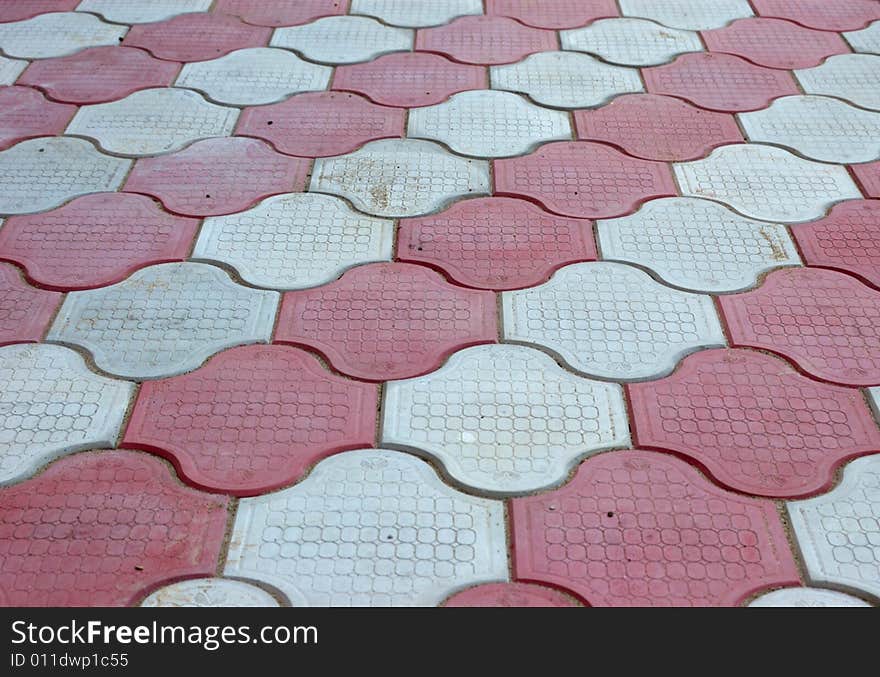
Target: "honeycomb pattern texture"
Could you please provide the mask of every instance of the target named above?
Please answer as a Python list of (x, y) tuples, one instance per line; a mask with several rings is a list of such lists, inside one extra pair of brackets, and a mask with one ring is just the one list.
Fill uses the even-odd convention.
[(805, 26), (830, 31), (846, 31), (862, 28), (873, 20), (880, 19), (880, 7), (871, 0), (849, 0), (845, 2), (830, 4), (821, 0), (751, 0), (759, 15), (785, 18)]
[(82, 0), (77, 7), (78, 11), (98, 13), (109, 21), (128, 24), (151, 23), (165, 20), (180, 14), (207, 11), (211, 5), (211, 0), (151, 0), (147, 4), (140, 0)]
[(61, 294), (34, 288), (28, 285), (21, 277), (18, 270), (14, 266), (0, 262), (0, 345), (21, 342), (36, 342), (41, 339), (61, 299)]
[(511, 18), (499, 16), (462, 16), (445, 25), (417, 31), (415, 49), (443, 54), (456, 61), (480, 65), (487, 64), (496, 65), (519, 61), (529, 54), (557, 49), (556, 35), (551, 31), (538, 29), (526, 26)]
[(805, 93), (839, 97), (864, 108), (880, 110), (880, 55), (866, 54), (844, 54), (830, 57), (822, 64), (813, 68), (795, 71), (796, 76)]
[(866, 28), (856, 31), (848, 32), (843, 35), (845, 39), (855, 52), (880, 54), (880, 20), (873, 22)]
[(852, 167), (852, 172), (857, 179), (863, 191), (866, 196), (880, 198), (880, 162), (876, 162), (857, 165)]
[(673, 28), (693, 30), (704, 30), (720, 27), (736, 19), (753, 15), (749, 0), (712, 0), (708, 3), (704, 0), (618, 0), (624, 16), (644, 17)]
[(271, 42), (273, 46), (294, 50), (313, 61), (331, 64), (357, 63), (370, 60), (385, 53), (412, 50), (415, 35), (411, 30), (387, 26), (372, 18), (353, 16), (331, 16), (306, 25), (282, 28), (275, 31)]
[(352, 0), (350, 13), (374, 16), (380, 19), (385, 23), (398, 26), (419, 27), (443, 24), (460, 15), (483, 14), (483, 4), (481, 0), (420, 0), (416, 2), (409, 0)]
[(39, 91), (26, 87), (12, 86), (14, 87), (0, 87), (0, 149), (5, 149), (20, 141), (34, 137), (54, 135), (62, 132), (76, 110), (74, 106), (54, 102), (45, 98)]
[(0, 24), (0, 47), (7, 56), (28, 59), (40, 59), (70, 55), (88, 47), (119, 44), (127, 30), (126, 26), (106, 23), (94, 15), (77, 12), (56, 12), (44, 14), (20, 21)]
[(534, 584), (515, 582), (509, 583), (489, 583), (473, 587), (458, 593), (447, 599), (443, 606), (456, 608), (463, 607), (568, 607), (576, 605), (570, 596), (551, 588)]
[(193, 608), (208, 607), (278, 607), (278, 603), (273, 596), (258, 586), (240, 581), (220, 578), (201, 578), (177, 582), (158, 589), (145, 598), (139, 606), (150, 608), (181, 607)]
[(647, 66), (665, 63), (682, 53), (702, 51), (702, 44), (697, 33), (690, 31), (672, 29), (648, 20), (624, 18), (598, 20), (584, 28), (565, 31), (560, 33), (561, 44), (564, 49), (585, 52), (595, 54), (612, 63), (634, 66)]

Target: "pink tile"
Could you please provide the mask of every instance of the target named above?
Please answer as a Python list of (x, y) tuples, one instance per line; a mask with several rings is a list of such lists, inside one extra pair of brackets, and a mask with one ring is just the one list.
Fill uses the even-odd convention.
[(217, 0), (214, 7), (214, 11), (240, 16), (245, 21), (252, 24), (266, 26), (289, 26), (307, 23), (315, 19), (326, 16), (345, 14), (350, 4), (349, 0), (273, 0), (269, 3), (265, 0)]
[(61, 300), (62, 294), (31, 287), (22, 278), (18, 269), (8, 263), (0, 263), (0, 345), (22, 342), (37, 342), (41, 340)]
[(809, 27), (829, 31), (850, 31), (862, 28), (872, 21), (880, 18), (880, 4), (874, 0), (815, 0), (752, 0), (753, 5), (759, 15), (788, 19)]
[(450, 285), (438, 273), (420, 266), (403, 263), (368, 264), (349, 270), (337, 281), (314, 289), (284, 293), (275, 341), (305, 345), (322, 353), (334, 368), (345, 374), (366, 380), (381, 381), (414, 377), (437, 369), (451, 353), (471, 345), (493, 342), (497, 338), (495, 296), (492, 292), (470, 290)]
[(19, 86), (0, 87), (0, 149), (4, 149), (26, 139), (42, 136), (52, 136), (62, 133), (76, 111), (76, 107), (47, 100), (42, 93), (29, 87)]
[(619, 16), (616, 0), (542, 0), (538, 3), (534, 0), (486, 0), (487, 14), (512, 17), (530, 26), (553, 29), (576, 28), (587, 24), (599, 18)]
[(415, 49), (441, 53), (457, 61), (474, 64), (502, 64), (515, 62), (534, 52), (558, 50), (559, 46), (556, 32), (526, 26), (510, 18), (495, 16), (463, 16), (446, 25), (418, 30)]
[(880, 161), (856, 165), (851, 165), (850, 168), (858, 181), (864, 194), (869, 197), (880, 198)]
[(442, 606), (449, 607), (569, 607), (576, 606), (575, 602), (568, 596), (552, 588), (528, 583), (510, 582), (503, 583), (489, 583), (473, 587), (460, 592), (450, 597)]
[(45, 13), (74, 11), (81, 0), (7, 0), (0, 4), (0, 22), (10, 22), (24, 20)]
[(636, 450), (604, 453), (585, 461), (568, 484), (554, 491), (511, 501), (515, 577), (545, 583), (573, 590), (593, 606), (731, 606), (768, 587), (799, 584), (798, 572), (774, 503), (730, 493), (712, 484), (693, 467), (675, 457), (653, 452)]
[(720, 483), (745, 493), (771, 497), (798, 497), (826, 490), (834, 483), (835, 469), (850, 458), (880, 448), (880, 432), (859, 390), (826, 384), (806, 377), (780, 358), (756, 351), (719, 349), (698, 352), (686, 358), (671, 376), (655, 381), (628, 385), (636, 445), (669, 450), (691, 458)]

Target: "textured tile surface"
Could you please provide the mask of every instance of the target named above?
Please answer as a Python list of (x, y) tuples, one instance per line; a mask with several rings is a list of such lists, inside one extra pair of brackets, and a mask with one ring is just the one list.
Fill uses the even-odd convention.
[(388, 26), (370, 17), (354, 16), (332, 16), (304, 25), (275, 29), (271, 42), (272, 46), (295, 50), (310, 60), (332, 64), (356, 63), (370, 60), (382, 54), (399, 51), (409, 51), (413, 48), (414, 34), (412, 30)]
[(845, 54), (831, 57), (821, 65), (814, 68), (795, 71), (795, 75), (806, 93), (839, 97), (859, 106), (880, 111), (880, 56), (871, 54)]
[(62, 132), (76, 110), (75, 106), (55, 102), (47, 99), (37, 90), (28, 87), (15, 86), (11, 87), (0, 87), (0, 149), (4, 149), (26, 139), (42, 136), (51, 136)]
[(791, 608), (814, 607), (869, 607), (870, 605), (858, 598), (838, 591), (816, 588), (794, 587), (792, 588), (785, 588), (761, 595), (750, 603), (748, 607), (782, 607)]
[(219, 607), (223, 608), (236, 607), (278, 607), (278, 603), (273, 596), (258, 586), (240, 581), (220, 578), (201, 578), (177, 582), (160, 588), (148, 595), (139, 606), (150, 608), (161, 607)]
[(349, 6), (349, 0), (274, 0), (270, 3), (263, 0), (216, 0), (214, 10), (220, 12), (239, 16), (245, 21), (251, 24), (266, 26), (287, 26), (307, 23), (315, 19), (325, 16), (345, 14)]
[(117, 44), (127, 32), (127, 26), (108, 24), (93, 15), (77, 12), (60, 12), (40, 15), (23, 21), (0, 24), (0, 47), (6, 56), (30, 59), (37, 59), (62, 56), (72, 54), (88, 47)]
[(839, 31), (854, 30), (862, 27), (872, 20), (880, 19), (880, 6), (871, 0), (849, 0), (837, 3), (829, 3), (823, 0), (751, 0), (759, 15), (782, 17), (799, 23), (803, 25), (829, 31)]
[(22, 278), (19, 271), (16, 267), (6, 263), (0, 263), (0, 345), (11, 343), (40, 341), (61, 299), (61, 294), (31, 287)]
[(462, 607), (568, 607), (575, 606), (573, 599), (569, 596), (552, 588), (535, 584), (515, 582), (505, 583), (488, 583), (470, 588), (455, 594), (446, 600), (442, 606), (455, 608)]
[(0, 21), (5, 22), (19, 21), (25, 19), (30, 18), (39, 14), (51, 12), (62, 12), (73, 11), (81, 0), (16, 0), (16, 2), (3, 3), (0, 7)]
[(551, 31), (526, 26), (511, 18), (499, 16), (480, 16), (461, 16), (446, 25), (419, 30), (415, 42), (416, 50), (438, 52), (460, 62), (476, 64), (500, 64), (516, 62), (532, 53), (558, 49), (557, 36)]
[(619, 0), (619, 4), (624, 16), (636, 16), (651, 19), (671, 28), (682, 28), (696, 31), (719, 27), (736, 19), (753, 15), (748, 0), (696, 0)]
[(179, 14), (207, 11), (211, 6), (211, 0), (151, 0), (147, 2), (140, 0), (82, 0), (76, 10), (83, 12), (93, 12), (101, 15), (109, 21), (132, 24), (158, 22), (172, 17)]
[(873, 22), (866, 28), (856, 31), (844, 33), (844, 37), (854, 51), (858, 52), (867, 53), (880, 54), (880, 20)]
[(863, 191), (866, 196), (880, 198), (880, 162), (876, 162), (858, 165), (851, 168)]
[(416, 2), (409, 0), (352, 0), (350, 13), (374, 16), (391, 25), (415, 27), (438, 25), (446, 23), (457, 16), (479, 14), (483, 14), (483, 3), (479, 0), (420, 0)]
[(16, 59), (10, 59), (0, 55), (0, 85), (10, 85), (14, 83), (20, 74), (28, 65), (27, 61)]
[(598, 18), (617, 16), (618, 10), (614, 0), (543, 0), (539, 3), (528, 0), (486, 0), (487, 13), (491, 15), (499, 15), (512, 17), (527, 25), (553, 29), (562, 29), (582, 26)]
[(624, 18), (598, 20), (586, 27), (561, 32), (560, 37), (563, 49), (580, 51), (595, 54), (607, 61), (619, 64), (635, 66), (645, 66), (661, 64), (669, 61), (679, 54), (704, 50), (697, 32), (669, 28), (655, 22), (642, 19)]

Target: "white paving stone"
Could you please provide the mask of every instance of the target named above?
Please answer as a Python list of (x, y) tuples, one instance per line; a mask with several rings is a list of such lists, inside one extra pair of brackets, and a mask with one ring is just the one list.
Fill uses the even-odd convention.
[(870, 607), (870, 605), (859, 598), (836, 591), (817, 588), (798, 587), (781, 589), (761, 595), (752, 601), (748, 607), (786, 607), (790, 608), (797, 607)]
[(335, 64), (346, 64), (367, 61), (386, 53), (412, 50), (414, 41), (414, 30), (388, 26), (370, 17), (358, 16), (331, 16), (303, 25), (275, 29), (270, 45), (296, 50), (310, 60)]
[(145, 598), (140, 606), (145, 607), (221, 607), (225, 608), (236, 607), (279, 607), (277, 600), (262, 588), (245, 582), (221, 578), (201, 578), (182, 581), (160, 588)]
[(597, 21), (586, 27), (559, 32), (563, 49), (592, 53), (614, 63), (636, 66), (646, 66), (666, 63), (679, 54), (704, 50), (697, 32), (670, 28), (649, 20), (629, 18), (611, 18)]
[(59, 346), (42, 344), (17, 344), (0, 348), (0, 485), (18, 481), (32, 474), (42, 465), (65, 454), (85, 449), (114, 446), (133, 390), (133, 384), (104, 377), (90, 371), (82, 357), (73, 350)]
[(861, 30), (842, 33), (855, 52), (880, 54), (880, 20), (872, 22), (868, 27)]
[(371, 449), (341, 453), (322, 460), (302, 483), (275, 493), (241, 500), (233, 530), (225, 574), (263, 581), (285, 592), (294, 606), (434, 606), (456, 591), (477, 583), (507, 580), (507, 559), (503, 503), (458, 492), (441, 481), (427, 463), (405, 453)]
[(255, 290), (236, 284), (221, 268), (199, 263), (168, 263), (144, 268), (118, 284), (68, 295), (49, 333), (48, 339), (82, 346), (91, 352), (98, 367), (110, 373), (140, 379), (170, 376), (197, 368), (209, 357), (220, 350), (242, 344), (269, 341), (280, 295), (276, 292)]
[(784, 225), (752, 220), (744, 217), (715, 202), (693, 198), (672, 197), (647, 202), (635, 214), (596, 222), (603, 258), (630, 262), (649, 268), (669, 284), (702, 292), (730, 292), (753, 286), (761, 273), (776, 267), (798, 265), (801, 261)]
[(880, 111), (880, 56), (871, 54), (844, 54), (829, 57), (823, 64), (813, 68), (793, 71), (806, 93), (834, 96), (847, 100), (856, 105)]
[(28, 65), (27, 61), (15, 59), (10, 59), (0, 55), (0, 85), (12, 85), (21, 73)]
[(314, 164), (310, 190), (335, 194), (350, 199), (357, 209), (379, 216), (398, 217), (416, 216), (439, 210), (457, 197), (487, 195), (490, 189), (488, 161), (468, 159), (453, 155), (435, 143), (413, 139), (388, 139), (370, 142), (354, 153), (333, 158), (317, 159)]
[(786, 150), (777, 147), (755, 144), (737, 144), (717, 148), (705, 159), (673, 165), (682, 195), (715, 199), (725, 203), (747, 216), (769, 221), (794, 222), (820, 218), (833, 203), (843, 200), (862, 198), (861, 194), (844, 167), (818, 163), (801, 158)]
[(671, 289), (655, 281), (645, 272), (624, 264), (609, 262), (597, 262), (570, 265), (561, 269), (545, 284), (527, 289), (502, 293), (504, 338), (543, 346), (557, 354), (573, 368), (590, 375), (615, 379), (638, 379), (657, 378), (669, 373), (684, 356), (700, 348), (724, 346), (725, 340), (711, 297)]
[(244, 280), (256, 286), (283, 289), (312, 287), (332, 281), (350, 267), (364, 263), (391, 259), (394, 234), (394, 221), (367, 216), (354, 211), (342, 199), (314, 193), (298, 193), (269, 198), (250, 210), (227, 216), (206, 218), (192, 256), (226, 262), (237, 270)]
[(203, 91), (212, 99), (220, 103), (239, 105), (255, 105), (266, 104), (282, 100), (296, 93), (324, 90), (328, 87), (332, 71), (330, 67), (310, 63), (283, 49), (259, 47), (238, 50), (214, 60), (185, 64), (176, 82), (178, 86), (189, 87)]
[(56, 57), (71, 54), (90, 47), (105, 45), (118, 45), (120, 40), (128, 32), (128, 27), (124, 26), (107, 24), (95, 16), (76, 12), (45, 13), (23, 21), (0, 24), (0, 47), (7, 56), (34, 59)]
[(559, 51), (533, 54), (516, 64), (490, 67), (492, 88), (527, 93), (536, 103), (563, 108), (573, 108), (597, 106), (619, 94), (645, 91), (637, 69), (607, 64), (584, 53)]
[(841, 483), (829, 492), (811, 499), (786, 503), (798, 545), (803, 556), (810, 580), (818, 583), (847, 586), (880, 596), (880, 454), (855, 459), (845, 467)]
[(424, 377), (387, 383), (382, 443), (403, 445), (428, 452), (442, 462), (450, 476), (467, 486), (481, 491), (503, 493), (533, 491), (561, 483), (580, 458), (597, 450), (629, 445), (627, 417), (621, 386), (575, 376), (561, 368), (551, 357), (531, 347), (495, 344), (469, 348), (454, 354), (442, 368)]
[(458, 153), (481, 157), (506, 157), (527, 153), (542, 141), (565, 140), (573, 137), (568, 113), (534, 105), (522, 96), (508, 92), (485, 90), (475, 90), (459, 93), (439, 105), (411, 109), (409, 116), (407, 136), (441, 141)]
[(445, 24), (457, 16), (483, 14), (483, 0), (352, 0), (350, 13), (374, 16), (389, 24), (398, 26), (417, 27)]
[(618, 0), (624, 16), (649, 18), (670, 27), (693, 30), (704, 30), (722, 27), (735, 19), (754, 16), (748, 0)]
[(880, 387), (873, 387), (868, 390), (869, 399), (873, 405), (874, 409), (875, 415), (878, 419), (878, 422), (880, 422)]
[(209, 11), (213, 0), (82, 0), (78, 6), (76, 11), (98, 13), (110, 21), (129, 24), (158, 22), (180, 14)]
[(177, 88), (154, 88), (135, 92), (122, 99), (108, 103), (80, 107), (67, 129), (67, 133), (86, 136), (95, 139), (104, 150), (122, 155), (143, 156), (179, 150), (194, 141), (205, 138), (231, 135), (238, 117), (239, 110), (210, 103), (199, 92)]
[(92, 143), (82, 139), (63, 137), (42, 137), (24, 141), (0, 153), (0, 213), (15, 214), (44, 211), (57, 206), (78, 195), (94, 192), (118, 190), (131, 164), (130, 160), (108, 156), (98, 151)]

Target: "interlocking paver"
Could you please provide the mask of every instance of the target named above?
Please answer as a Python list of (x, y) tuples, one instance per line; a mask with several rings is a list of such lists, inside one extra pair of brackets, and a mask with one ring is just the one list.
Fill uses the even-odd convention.
[(618, 9), (614, 0), (543, 0), (539, 3), (528, 0), (486, 0), (487, 14), (512, 17), (527, 25), (551, 29), (563, 29), (579, 27), (600, 18), (618, 16)]
[(880, 110), (880, 55), (868, 54), (844, 54), (830, 57), (822, 64), (814, 68), (795, 71), (795, 75), (806, 93), (839, 97), (861, 107)]
[(68, 295), (48, 335), (48, 339), (80, 346), (90, 352), (99, 368), (121, 376), (140, 379), (168, 376), (194, 369), (216, 352), (240, 344), (269, 341), (279, 297), (277, 292), (255, 290), (236, 284), (219, 268), (199, 263), (166, 263), (145, 268), (134, 273), (123, 282), (93, 290), (73, 292)]
[(488, 583), (473, 587), (453, 595), (444, 602), (443, 606), (455, 608), (464, 607), (567, 607), (576, 606), (574, 600), (569, 596), (553, 588), (534, 584), (517, 582)]
[(73, 11), (81, 0), (17, 0), (14, 2), (8, 2), (0, 5), (0, 22), (9, 22), (18, 21), (33, 17), (40, 14), (54, 12), (64, 12)]
[(0, 345), (21, 342), (35, 342), (41, 339), (61, 299), (61, 294), (31, 287), (21, 277), (18, 270), (14, 266), (0, 262)]
[(759, 15), (786, 18), (806, 26), (828, 31), (839, 31), (854, 30), (864, 26), (874, 19), (880, 19), (880, 6), (871, 0), (845, 0), (841, 2), (829, 3), (825, 0), (751, 0)]
[(857, 165), (852, 167), (852, 171), (859, 183), (865, 195), (869, 197), (880, 198), (880, 161), (876, 162)]
[(29, 65), (27, 61), (16, 59), (10, 59), (0, 55), (0, 85), (10, 85), (14, 83), (25, 68)]
[(505, 494), (534, 491), (562, 483), (579, 458), (607, 448), (628, 446), (629, 437), (623, 393), (620, 385), (589, 380), (567, 373), (549, 356), (528, 346), (496, 345), (470, 347), (453, 355), (439, 371), (414, 379), (386, 384), (382, 443), (426, 451), (440, 461), (452, 479), (479, 492)]
[(784, 226), (745, 218), (715, 202), (691, 198), (666, 198), (647, 202), (636, 214), (597, 222), (597, 232), (604, 259), (619, 260), (637, 264), (648, 268), (669, 284), (697, 291), (710, 292), (734, 291), (755, 285), (760, 274), (775, 267), (799, 265), (797, 251)]
[(345, 14), (349, 6), (349, 0), (274, 0), (270, 3), (263, 0), (216, 0), (214, 11), (239, 16), (245, 21), (251, 24), (266, 26), (288, 26), (307, 23), (321, 17), (341, 14)]
[(511, 198), (491, 197), (460, 201), (443, 212), (431, 216), (401, 220), (399, 225), (397, 255), (400, 260), (427, 264), (440, 268), (455, 282), (471, 287), (499, 290), (533, 286), (546, 281), (554, 270), (570, 263), (597, 259), (597, 253), (592, 234), (592, 222), (549, 214), (530, 202)]
[(223, 608), (236, 607), (276, 607), (280, 605), (273, 596), (258, 586), (241, 581), (219, 578), (201, 578), (177, 582), (160, 588), (153, 592), (144, 599), (140, 606), (149, 608), (164, 607), (219, 607)]
[(305, 25), (276, 29), (271, 40), (272, 46), (296, 50), (310, 60), (333, 64), (354, 63), (371, 60), (380, 55), (393, 52), (411, 50), (414, 42), (414, 30), (388, 26), (370, 17), (356, 16), (334, 16), (323, 18)]
[(549, 210), (567, 216), (590, 218), (612, 217), (631, 212), (642, 202), (651, 198), (675, 195), (676, 190), (669, 167), (662, 163), (636, 159), (603, 144), (587, 142), (555, 142), (543, 146), (530, 155), (509, 159), (495, 160), (494, 165), (495, 190), (498, 195), (533, 199)]
[(856, 31), (844, 33), (844, 37), (855, 52), (880, 54), (880, 20), (873, 22), (866, 28)]
[(250, 210), (226, 216), (209, 218), (205, 220), (192, 257), (221, 261), (235, 268), (243, 280), (255, 286), (282, 289), (313, 287), (330, 282), (355, 265), (391, 259), (394, 233), (393, 221), (367, 216), (353, 210), (342, 199), (320, 194), (303, 193), (278, 196), (266, 200)]
[(572, 368), (590, 375), (618, 380), (656, 378), (672, 371), (682, 357), (695, 350), (725, 344), (724, 336), (710, 297), (675, 290), (659, 284), (643, 271), (623, 264), (608, 262), (574, 264), (561, 269), (545, 284), (533, 288), (502, 293), (504, 338), (544, 347), (558, 355)]
[(457, 16), (483, 14), (483, 0), (420, 0), (416, 2), (409, 0), (352, 0), (350, 13), (374, 16), (391, 25), (411, 27), (420, 27), (444, 24)]
[(532, 53), (557, 49), (558, 43), (554, 32), (526, 26), (511, 18), (499, 16), (480, 16), (461, 16), (446, 25), (418, 30), (415, 45), (418, 50), (441, 53), (457, 61), (474, 64), (501, 64), (515, 62)]
[(324, 369), (313, 356), (291, 346), (244, 346), (223, 352), (197, 370), (178, 377), (145, 383), (141, 389), (122, 446), (150, 449), (170, 459), (184, 479), (197, 487), (239, 496), (261, 495), (301, 479), (311, 465), (332, 453), (371, 445), (374, 441), (377, 398), (377, 386), (347, 380)]
[(145, 265), (185, 259), (198, 228), (198, 220), (175, 216), (161, 210), (154, 201), (144, 196), (124, 193), (98, 193), (77, 198), (57, 209), (39, 214), (9, 217), (0, 231), (0, 258), (15, 262), (25, 268), (28, 277), (43, 287), (63, 291), (83, 289), (114, 284)]
[(817, 588), (794, 587), (792, 588), (785, 588), (761, 595), (750, 603), (748, 607), (784, 607), (788, 608), (809, 607), (869, 607), (869, 604), (856, 597), (836, 591)]
[(140, 0), (82, 0), (76, 9), (81, 12), (90, 12), (100, 14), (109, 21), (132, 24), (157, 22), (165, 20), (179, 14), (198, 12), (204, 12), (210, 9), (212, 0), (151, 0), (147, 2)]
[(619, 0), (623, 16), (641, 17), (651, 19), (669, 27), (693, 30), (702, 30), (720, 27), (736, 19), (754, 15), (748, 0), (695, 0)]
[(803, 501), (789, 502), (787, 505), (798, 547), (805, 561), (808, 576), (813, 582), (850, 587), (876, 596), (880, 594), (880, 520), (880, 454), (854, 460), (844, 469), (842, 482), (827, 494)]
[(42, 136), (50, 136), (61, 133), (76, 111), (76, 107), (48, 100), (42, 93), (32, 88), (19, 86), (0, 87), (0, 149), (5, 149), (25, 139)]
[(734, 345), (755, 347), (777, 352), (789, 358), (805, 371), (817, 378), (853, 386), (880, 385), (880, 293), (851, 276), (836, 271), (812, 268), (773, 271), (759, 288), (742, 294), (720, 297), (720, 303)]
[(799, 584), (797, 569), (774, 503), (734, 494), (712, 484), (690, 465), (665, 454), (637, 450), (606, 453), (587, 460), (567, 485), (555, 491), (512, 501), (514, 572), (517, 578), (560, 586), (572, 590), (593, 606), (729, 606), (738, 604), (753, 593), (774, 586)]
[(240, 501), (224, 573), (269, 583), (285, 593), (294, 606), (434, 606), (457, 590), (481, 582), (503, 580), (507, 578), (507, 565), (503, 503), (460, 493), (442, 482), (428, 464), (407, 454), (384, 450), (364, 450), (343, 453), (323, 460), (301, 484), (279, 492)]
[[(88, 448), (113, 445), (119, 433), (133, 388), (132, 384), (103, 377), (89, 370), (82, 357), (72, 350), (60, 346), (18, 344), (0, 348), (0, 465), (0, 485), (16, 481), (34, 473), (40, 466), (65, 454)], [(0, 563), (0, 578), (5, 569)], [(7, 490), (0, 489), (4, 497)]]
[(15, 606), (126, 606), (136, 601), (144, 591), (170, 578), (212, 575), (217, 565), (227, 519), (227, 498), (205, 494), (182, 486), (163, 462), (135, 452), (102, 451), (82, 454), (58, 461), (37, 477), (16, 486), (1, 489), (0, 520), (0, 604)]
[(39, 15), (33, 18), (17, 22), (0, 24), (0, 47), (7, 56), (36, 59), (69, 55), (89, 47), (118, 44), (128, 30), (127, 26), (108, 24), (93, 15), (76, 12), (59, 12)]
[(597, 21), (584, 28), (562, 31), (560, 37), (563, 49), (593, 53), (608, 61), (619, 64), (637, 66), (645, 66), (661, 64), (671, 60), (679, 54), (704, 50), (697, 32), (673, 29), (645, 19), (617, 18)]

